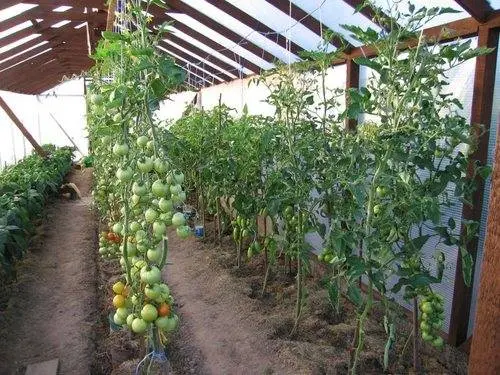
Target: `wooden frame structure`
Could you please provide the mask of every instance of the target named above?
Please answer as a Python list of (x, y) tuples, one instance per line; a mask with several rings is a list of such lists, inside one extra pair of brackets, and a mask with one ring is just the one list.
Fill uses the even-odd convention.
[[(0, 33), (22, 24), (26, 26), (0, 39), (0, 89), (27, 94), (39, 94), (57, 85), (63, 76), (83, 72), (93, 65), (88, 55), (88, 45), (94, 46), (100, 34), (106, 27), (107, 7), (102, 0), (2, 0), (0, 10), (23, 4), (37, 4), (0, 22)], [(179, 35), (169, 35), (161, 45), (159, 52), (171, 55), (177, 64), (193, 74), (193, 79), (188, 85), (196, 89), (259, 73), (265, 64), (274, 63), (278, 58), (267, 49), (196, 9), (188, 0), (165, 0), (168, 10), (154, 6), (148, 9), (154, 18), (153, 23), (157, 25), (171, 20), (175, 29), (204, 45), (203, 49)], [(428, 28), (422, 31), (430, 39), (438, 39), (444, 26), (450, 31), (445, 38), (436, 42), (445, 42), (477, 35), (479, 46), (497, 47), (500, 27), (500, 11), (493, 9), (487, 0), (453, 0), (471, 16), (442, 25)], [(497, 57), (497, 53), (477, 59), (473, 94), (472, 123), (482, 124), (487, 131), (490, 126)], [(302, 48), (297, 40), (288, 40), (283, 32), (277, 31), (225, 0), (204, 0), (222, 12), (264, 36), (268, 42), (297, 56)], [(459, 345), (466, 341), (471, 303), (472, 289), (464, 285), (461, 276), (461, 264), (458, 260), (456, 272), (454, 298), (448, 340), (450, 344)], [(337, 47), (346, 46), (342, 59), (331, 61), (333, 65), (346, 64), (346, 87), (350, 89), (359, 87), (359, 67), (353, 61), (360, 56), (373, 57), (377, 52), (369, 46), (352, 46), (342, 35), (337, 35), (330, 43)], [(319, 36), (325, 26), (316, 18), (289, 0), (265, 0), (275, 9)], [(227, 47), (227, 43), (212, 38), (190, 25), (176, 20), (179, 14), (202, 24), (244, 50), (246, 54), (236, 52)], [(480, 220), (484, 186), (480, 186), (474, 196), (474, 207), (464, 207), (463, 214), (464, 219)], [(488, 137), (487, 133), (480, 136), (480, 147), (473, 157), (475, 162), (484, 165), (486, 161)], [(361, 15), (375, 24), (375, 10), (365, 6), (360, 11)], [(341, 0), (355, 10), (364, 0)], [(470, 244), (469, 250), (475, 257), (478, 241)], [(357, 121), (351, 120), (346, 123), (348, 129), (355, 130)], [(9, 44), (32, 37), (23, 43), (6, 49)], [(412, 47), (417, 41), (408, 41), (402, 48)], [(60, 21), (65, 21), (60, 27), (54, 28)], [(384, 29), (388, 26), (376, 24)]]

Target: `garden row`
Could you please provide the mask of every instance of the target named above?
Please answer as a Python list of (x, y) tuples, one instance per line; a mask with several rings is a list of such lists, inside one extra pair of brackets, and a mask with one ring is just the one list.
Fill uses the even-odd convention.
[(0, 174), (0, 271), (2, 279), (12, 277), (15, 271), (14, 266), (15, 261), (21, 258), (27, 249), (29, 242), (29, 235), (34, 231), (33, 220), (40, 214), (47, 199), (50, 195), (58, 192), (64, 177), (71, 168), (73, 151), (68, 147), (58, 148), (51, 145), (42, 146), (49, 156), (44, 158), (35, 153), (23, 159), (18, 163), (3, 170)]
[[(355, 305), (358, 319), (351, 370), (355, 374), (365, 341), (365, 324), (373, 307), (375, 293), (381, 294), (387, 343), (383, 355), (386, 370), (396, 342), (395, 306), (387, 294), (398, 293), (421, 308), (413, 313), (420, 323), (413, 335), (415, 347), (419, 345), (419, 337), (437, 347), (444, 346), (440, 334), (443, 324), (443, 299), (432, 288), (441, 281), (446, 261), (441, 244), (459, 248), (465, 281), (470, 284), (472, 262), (465, 245), (477, 234), (477, 223), (443, 220), (443, 211), (461, 202), (468, 204), (475, 185), (468, 175), (469, 155), (476, 145), (466, 119), (459, 114), (461, 103), (446, 91), (446, 72), (469, 59), (491, 51), (471, 48), (468, 41), (445, 46), (429, 44), (419, 31), (424, 24), (448, 9), (413, 9), (404, 18), (394, 15), (400, 25), (383, 34), (353, 26), (343, 26), (362, 44), (373, 45), (378, 55), (372, 59), (360, 58), (354, 61), (375, 71), (365, 88), (329, 91), (326, 81), (332, 61), (341, 57), (342, 51), (328, 52), (328, 36), (319, 51), (303, 53), (303, 61), (292, 66), (279, 66), (256, 79), (254, 83), (268, 86), (268, 103), (276, 108), (275, 117), (249, 116), (234, 118), (223, 104), (210, 111), (191, 108), (182, 119), (168, 127), (154, 116), (161, 99), (181, 86), (185, 73), (170, 59), (155, 52), (155, 46), (167, 30), (167, 24), (150, 34), (145, 13), (139, 6), (129, 5), (119, 17), (126, 24), (134, 24), (134, 31), (106, 32), (94, 56), (96, 60), (89, 100), (89, 131), (95, 164), (95, 200), (105, 228), (100, 237), (100, 254), (120, 262), (125, 275), (115, 286), (113, 323), (149, 338), (152, 355), (145, 360), (161, 367), (162, 350), (178, 322), (169, 288), (160, 278), (168, 255), (166, 227), (174, 224), (180, 237), (187, 237), (192, 229), (186, 225), (186, 192), (194, 194), (199, 216), (217, 215), (219, 238), (226, 229), (232, 231), (236, 249), (234, 262), (239, 268), (245, 251), (248, 258), (263, 252), (265, 261), (262, 289), (265, 293), (267, 279), (281, 257), (296, 269), (296, 301), (291, 335), (297, 333), (307, 296), (304, 281), (310, 271), (310, 246), (304, 238), (310, 232), (319, 233), (325, 246), (318, 259), (328, 265), (328, 297), (339, 313), (343, 294)], [(359, 124), (356, 130), (344, 128), (345, 120), (358, 118), (361, 113), (372, 115), (378, 121)], [(259, 215), (272, 223), (270, 231), (259, 231), (255, 221)], [(419, 41), (416, 46), (402, 54), (399, 46), (411, 37)], [(435, 257), (430, 263), (423, 252), (424, 245), (433, 242)], [(471, 176), (486, 177), (490, 169), (476, 165)], [(365, 280), (366, 292), (360, 291), (360, 278)]]

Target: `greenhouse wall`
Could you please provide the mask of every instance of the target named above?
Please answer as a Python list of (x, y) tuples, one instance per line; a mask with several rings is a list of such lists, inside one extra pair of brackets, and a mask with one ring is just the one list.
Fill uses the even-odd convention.
[[(70, 136), (82, 153), (75, 153), (77, 158), (88, 153), (88, 142), (86, 136), (86, 104), (84, 94), (83, 79), (77, 79), (63, 83), (52, 90), (46, 95), (35, 96), (18, 94), (10, 92), (0, 91), (0, 95), (39, 144), (51, 143), (60, 146), (74, 146), (50, 115), (51, 113)], [(0, 146), (0, 168), (16, 162), (32, 152), (32, 147), (4, 111), (0, 108), (0, 125), (1, 129)]]

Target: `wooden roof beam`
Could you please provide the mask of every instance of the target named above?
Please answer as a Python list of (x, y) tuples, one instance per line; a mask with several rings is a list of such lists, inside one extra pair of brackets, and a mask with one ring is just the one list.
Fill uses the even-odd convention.
[(455, 2), (463, 8), (475, 19), (480, 23), (484, 23), (488, 17), (494, 10), (491, 6), (487, 0), (455, 0)]
[(235, 53), (229, 50), (219, 43), (181, 22), (176, 20), (169, 15), (161, 12), (158, 8), (154, 8), (155, 13), (153, 14), (158, 24), (164, 22), (173, 22), (173, 26), (180, 31), (200, 42), (239, 64), (243, 67), (255, 73), (259, 73), (262, 68), (238, 54), (239, 58), (237, 62), (235, 59)]
[[(287, 0), (265, 0), (279, 10), (287, 15), (291, 15), (291, 18), (301, 22), (300, 23), (319, 36), (322, 35), (322, 29), (328, 29), (328, 26), (323, 25), (312, 16), (299, 7), (293, 3), (291, 3)], [(340, 48), (344, 46), (348, 49), (353, 47), (348, 41), (335, 35), (331, 41), (330, 41), (335, 47)]]
[(235, 43), (246, 49), (257, 56), (270, 63), (271, 63), (278, 58), (242, 36), (221, 24), (180, 0), (166, 0), (166, 4), (171, 9), (183, 13), (187, 15), (208, 27)]

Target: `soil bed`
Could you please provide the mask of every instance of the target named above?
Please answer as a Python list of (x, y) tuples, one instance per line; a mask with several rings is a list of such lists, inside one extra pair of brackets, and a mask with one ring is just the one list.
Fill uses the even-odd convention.
[(96, 302), (95, 221), (90, 209), (89, 191), (91, 183), (91, 170), (72, 170), (67, 177), (67, 181), (74, 182), (81, 191), (82, 199), (73, 201), (61, 197), (49, 204), (29, 250), (24, 259), (17, 264), (17, 280), (10, 285), (10, 294), (0, 313), (0, 374), (23, 374), (28, 364), (59, 358), (59, 370), (61, 374), (89, 375), (94, 356), (94, 326), (97, 316)]
[[(222, 245), (215, 245), (211, 222), (207, 226), (207, 238), (203, 241), (192, 238), (180, 240), (172, 230), (169, 236), (169, 261), (174, 263), (166, 268), (165, 274), (177, 303), (177, 309), (181, 317), (181, 327), (171, 352), (172, 364), (177, 374), (347, 374), (351, 344), (356, 324), (356, 315), (352, 305), (347, 301), (343, 301), (343, 310), (339, 316), (335, 315), (327, 299), (326, 292), (320, 285), (321, 280), (310, 277), (307, 282), (308, 301), (297, 334), (293, 337), (288, 336), (292, 328), (295, 297), (294, 275), (288, 275), (287, 268), (283, 267), (270, 280), (267, 293), (262, 298), (260, 290), (263, 276), (263, 259), (256, 257), (239, 269), (234, 268), (235, 258), (234, 246), (229, 236), (223, 238)], [(383, 314), (375, 310), (366, 327), (366, 346), (361, 359), (360, 374), (383, 374), (382, 356), (387, 337), (381, 323)], [(465, 354), (451, 347), (438, 351), (425, 346), (422, 355), (422, 362), (426, 374), (467, 374), (467, 359)], [(407, 346), (405, 355), (401, 356), (399, 352), (391, 354), (391, 373), (402, 374), (411, 373), (411, 345)], [(401, 351), (408, 336), (410, 325), (402, 313), (399, 325), (396, 350)], [(178, 361), (177, 355), (187, 349), (191, 350), (189, 361)]]

